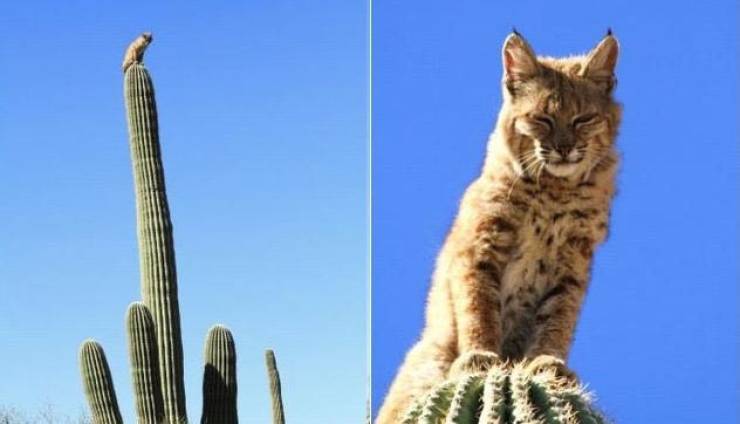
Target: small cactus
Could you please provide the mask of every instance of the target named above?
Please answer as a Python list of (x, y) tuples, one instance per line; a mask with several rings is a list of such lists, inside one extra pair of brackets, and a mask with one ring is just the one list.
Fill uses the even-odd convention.
[(164, 409), (158, 367), (158, 360), (156, 338), (154, 323), (148, 308), (141, 302), (134, 302), (129, 307), (127, 315), (127, 326), (129, 354), (136, 406), (137, 417), (139, 424), (160, 424), (164, 418)]
[(91, 411), (92, 419), (95, 424), (122, 424), (123, 422), (119, 409), (110, 370), (102, 346), (95, 341), (89, 339), (82, 343), (80, 350), (80, 365), (84, 389)]
[(285, 418), (282, 398), (281, 383), (274, 353), (272, 350), (266, 350), (265, 355), (266, 365), (270, 389), (272, 404), (272, 410), (273, 424), (285, 424)]
[(412, 405), (402, 422), (406, 424), (454, 424), (504, 424), (515, 423), (538, 424), (601, 424), (606, 422), (605, 418), (593, 407), (590, 396), (572, 376), (563, 376), (557, 366), (533, 367), (531, 362), (524, 361), (512, 364), (504, 363), (494, 364), (485, 372), (470, 372), (462, 374), (441, 383)]
[(234, 424), (238, 423), (237, 411), (236, 351), (232, 334), (227, 328), (220, 325), (215, 325), (209, 330), (205, 345), (205, 366), (203, 382), (203, 408), (201, 424)]

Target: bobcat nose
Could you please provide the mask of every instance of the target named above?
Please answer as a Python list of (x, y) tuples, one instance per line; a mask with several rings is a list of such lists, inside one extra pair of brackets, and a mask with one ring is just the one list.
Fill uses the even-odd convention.
[(563, 160), (567, 159), (569, 155), (573, 149), (574, 143), (569, 140), (562, 140), (554, 144), (554, 150), (559, 153)]

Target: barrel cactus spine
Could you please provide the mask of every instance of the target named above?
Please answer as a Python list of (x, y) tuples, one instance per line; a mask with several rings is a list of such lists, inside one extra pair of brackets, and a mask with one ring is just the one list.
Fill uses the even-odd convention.
[(215, 325), (209, 330), (205, 344), (205, 365), (203, 381), (203, 407), (201, 424), (234, 424), (238, 423), (237, 407), (236, 353), (233, 336), (227, 328), (221, 325)]

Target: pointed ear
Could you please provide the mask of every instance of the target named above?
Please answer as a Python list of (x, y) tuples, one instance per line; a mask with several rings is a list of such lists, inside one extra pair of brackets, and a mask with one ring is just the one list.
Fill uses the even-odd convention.
[(539, 74), (540, 68), (533, 50), (520, 34), (515, 32), (507, 37), (503, 45), (502, 54), (504, 81), (508, 87), (513, 82), (520, 82), (534, 77)]
[(619, 49), (619, 45), (617, 39), (609, 32), (605, 38), (588, 54), (585, 65), (581, 73), (583, 76), (592, 80), (598, 84), (603, 86), (608, 93), (612, 90), (616, 82), (614, 72), (617, 61)]

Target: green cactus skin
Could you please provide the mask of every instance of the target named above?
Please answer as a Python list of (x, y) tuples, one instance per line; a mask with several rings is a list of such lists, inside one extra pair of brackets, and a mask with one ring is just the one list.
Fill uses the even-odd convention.
[(454, 393), (456, 382), (446, 382), (432, 389), (429, 396), (423, 404), (418, 419), (418, 423), (424, 423), (435, 424), (443, 420), (449, 409)]
[(481, 403), (481, 397), (484, 386), (484, 375), (474, 375), (465, 376), (458, 385), (452, 399), (447, 417), (445, 423), (448, 424), (467, 424), (475, 421), (480, 411)]
[(80, 366), (85, 393), (91, 410), (93, 424), (122, 424), (123, 422), (118, 406), (110, 370), (102, 346), (92, 339), (83, 342), (79, 354)]
[(166, 421), (172, 424), (182, 421), (186, 416), (185, 395), (183, 375), (183, 358), (173, 237), (166, 192), (159, 140), (157, 112), (153, 84), (148, 72), (142, 64), (134, 64), (128, 68), (125, 74), (124, 89), (128, 121), (130, 144), (136, 190), (137, 219), (142, 295), (144, 303), (150, 310), (155, 324), (160, 377)]
[(127, 325), (128, 345), (138, 424), (161, 424), (164, 418), (164, 410), (158, 365), (156, 337), (154, 323), (148, 308), (141, 302), (134, 302), (129, 307), (126, 321)]
[(285, 424), (285, 419), (281, 388), (281, 383), (279, 374), (274, 353), (271, 349), (265, 352), (265, 358), (268, 378), (272, 403), (272, 410), (273, 424)]
[(592, 405), (590, 397), (576, 381), (560, 375), (558, 370), (553, 367), (542, 369), (530, 369), (528, 361), (512, 364), (501, 363), (493, 365), (486, 373), (468, 373), (442, 383), (414, 403), (407, 413), (402, 422), (406, 424), (475, 424), (603, 424), (607, 421)]
[(483, 398), (483, 407), (480, 416), (480, 422), (485, 423), (494, 423), (505, 422), (506, 418), (511, 415), (508, 406), (510, 403), (509, 378), (507, 370), (500, 364), (495, 364), (489, 371), (484, 383)]
[(236, 363), (236, 351), (233, 337), (231, 333), (225, 326), (215, 325), (208, 332), (205, 345), (205, 366), (203, 384), (203, 407), (201, 424), (234, 424), (238, 423), (237, 408), (237, 386)]

